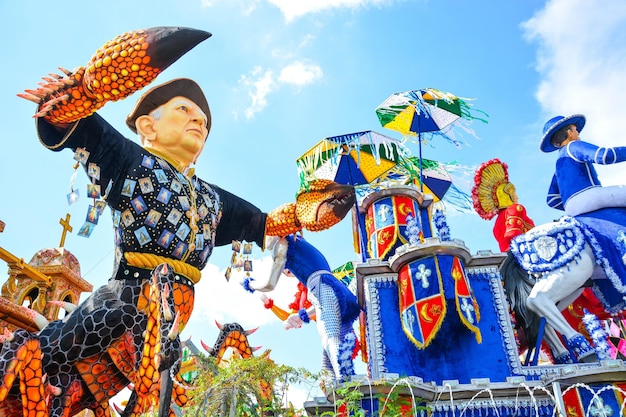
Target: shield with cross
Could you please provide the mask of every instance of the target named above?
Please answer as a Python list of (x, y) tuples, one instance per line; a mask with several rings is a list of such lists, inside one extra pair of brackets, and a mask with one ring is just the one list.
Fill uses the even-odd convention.
[(423, 234), (422, 230), (419, 203), (414, 199), (408, 196), (398, 195), (390, 195), (374, 201), (367, 209), (366, 220), (366, 231), (369, 238), (369, 255), (373, 258), (385, 259), (394, 254), (397, 247), (411, 243), (418, 243)]
[(419, 348), (425, 348), (434, 338), (442, 324), (446, 314), (446, 302), (443, 289), (442, 276), (437, 255), (414, 260), (400, 268), (398, 276), (398, 282), (400, 305), (400, 313), (403, 329), (408, 338)]

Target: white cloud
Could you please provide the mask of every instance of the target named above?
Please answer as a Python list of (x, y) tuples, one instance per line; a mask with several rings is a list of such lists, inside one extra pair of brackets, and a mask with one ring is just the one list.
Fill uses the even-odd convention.
[(304, 86), (312, 83), (319, 79), (321, 79), (323, 75), (323, 70), (317, 65), (309, 64), (305, 64), (301, 62), (296, 62), (283, 68), (280, 73), (279, 77), (279, 81), (286, 84), (292, 84), (298, 86)]
[[(626, 4), (623, 0), (552, 0), (532, 18), (522, 25), (528, 40), (538, 42), (537, 70), (541, 78), (536, 96), (545, 113), (545, 121), (556, 115), (586, 114), (587, 124), (581, 138), (602, 146), (623, 145), (624, 138), (619, 132), (621, 121), (626, 111), (626, 103), (620, 95), (626, 91)], [(623, 179), (617, 178), (617, 167), (608, 168), (600, 167), (606, 174), (604, 183), (619, 182), (623, 183)]]
[(275, 84), (273, 74), (271, 70), (265, 70), (258, 66), (253, 69), (249, 75), (242, 75), (239, 83), (248, 89), (248, 94), (251, 99), (251, 104), (244, 112), (247, 119), (253, 118), (255, 114), (263, 110), (267, 105), (267, 95), (273, 91)]
[[(202, 271), (202, 278), (199, 283), (195, 285), (195, 308), (185, 333), (192, 334), (199, 334), (206, 333), (206, 323), (213, 323), (217, 321), (223, 324), (227, 322), (238, 322), (246, 329), (277, 322), (277, 317), (270, 311), (264, 308), (263, 303), (257, 293), (251, 294), (245, 291), (240, 282), (245, 276), (243, 272), (234, 272), (229, 281), (224, 278), (225, 270), (209, 263)], [(280, 280), (275, 290), (266, 294), (275, 301), (276, 305), (286, 310), (288, 305), (292, 300), (296, 290), (297, 280), (284, 276)], [(264, 277), (269, 277), (272, 261), (271, 256), (265, 256), (259, 259), (253, 259), (253, 276), (260, 280)]]
[(316, 13), (334, 8), (342, 8), (357, 9), (363, 7), (384, 5), (392, 2), (392, 0), (268, 0), (270, 3), (279, 8), (288, 23), (299, 17), (312, 13)]
[(264, 69), (259, 66), (255, 67), (250, 73), (240, 77), (239, 84), (246, 91), (252, 103), (244, 110), (246, 119), (250, 119), (263, 110), (268, 104), (267, 97), (282, 85), (289, 85), (300, 87), (312, 84), (323, 77), (323, 72), (320, 66), (313, 64), (306, 64), (302, 62), (296, 61), (282, 68), (279, 72), (278, 78), (275, 78), (273, 70)]

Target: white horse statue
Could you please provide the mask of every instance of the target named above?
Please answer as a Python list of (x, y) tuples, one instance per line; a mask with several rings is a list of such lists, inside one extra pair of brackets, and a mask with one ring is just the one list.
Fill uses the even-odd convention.
[[(535, 278), (520, 267), (514, 255), (509, 251), (500, 268), (504, 289), (510, 308), (513, 312), (518, 333), (524, 339), (520, 341), (522, 347), (527, 348), (526, 359), (524, 365), (536, 365), (538, 360), (542, 342), (545, 341), (550, 350), (555, 364), (572, 364), (575, 360), (556, 332), (551, 326), (544, 323), (543, 334), (540, 334), (542, 319), (536, 312), (527, 308), (527, 300), (536, 282)], [(569, 305), (569, 299), (558, 303), (557, 307), (561, 311)]]
[(608, 313), (616, 314), (626, 309), (626, 208), (606, 208), (574, 217), (566, 216), (555, 222), (538, 226), (511, 241), (511, 252), (515, 257), (520, 267), (535, 278), (536, 282), (526, 301), (527, 307), (546, 319), (547, 324), (564, 336), (567, 343), (579, 362), (597, 361), (596, 352), (583, 335), (569, 325), (557, 307), (559, 303), (565, 306), (579, 296), (585, 286), (592, 285), (592, 289)]

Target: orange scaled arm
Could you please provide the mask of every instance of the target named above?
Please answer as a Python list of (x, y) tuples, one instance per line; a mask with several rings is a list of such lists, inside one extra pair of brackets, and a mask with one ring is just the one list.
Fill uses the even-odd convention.
[(107, 42), (95, 53), (86, 66), (70, 71), (60, 68), (62, 75), (52, 74), (44, 78), (38, 89), (28, 90), (17, 96), (36, 102), (39, 106), (35, 117), (41, 117), (54, 124), (69, 124), (92, 114), (110, 101), (115, 101), (125, 98), (149, 84), (166, 68), (199, 43), (212, 35), (207, 32), (190, 28), (174, 27), (156, 27), (124, 33)]

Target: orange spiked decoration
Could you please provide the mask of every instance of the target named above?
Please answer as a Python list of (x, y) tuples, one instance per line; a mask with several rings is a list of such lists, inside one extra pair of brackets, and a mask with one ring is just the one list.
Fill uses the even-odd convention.
[(202, 346), (209, 354), (217, 359), (217, 363), (219, 364), (227, 350), (231, 348), (240, 355), (243, 359), (250, 357), (253, 353), (261, 348), (260, 346), (255, 347), (251, 347), (247, 338), (247, 336), (255, 332), (259, 328), (255, 328), (248, 330), (244, 330), (242, 326), (238, 323), (228, 323), (223, 325), (216, 321), (216, 325), (220, 329), (220, 333), (213, 347), (206, 345), (202, 340), (200, 341)]
[(37, 103), (39, 107), (35, 117), (41, 117), (55, 124), (68, 124), (88, 116), (95, 112), (108, 102), (123, 99), (149, 84), (165, 69), (198, 44), (212, 35), (208, 32), (184, 27), (154, 27), (125, 33), (105, 43), (93, 56), (86, 66), (70, 71), (60, 68), (62, 75), (54, 74), (43, 78), (44, 82), (36, 90), (27, 90), (18, 96)]

